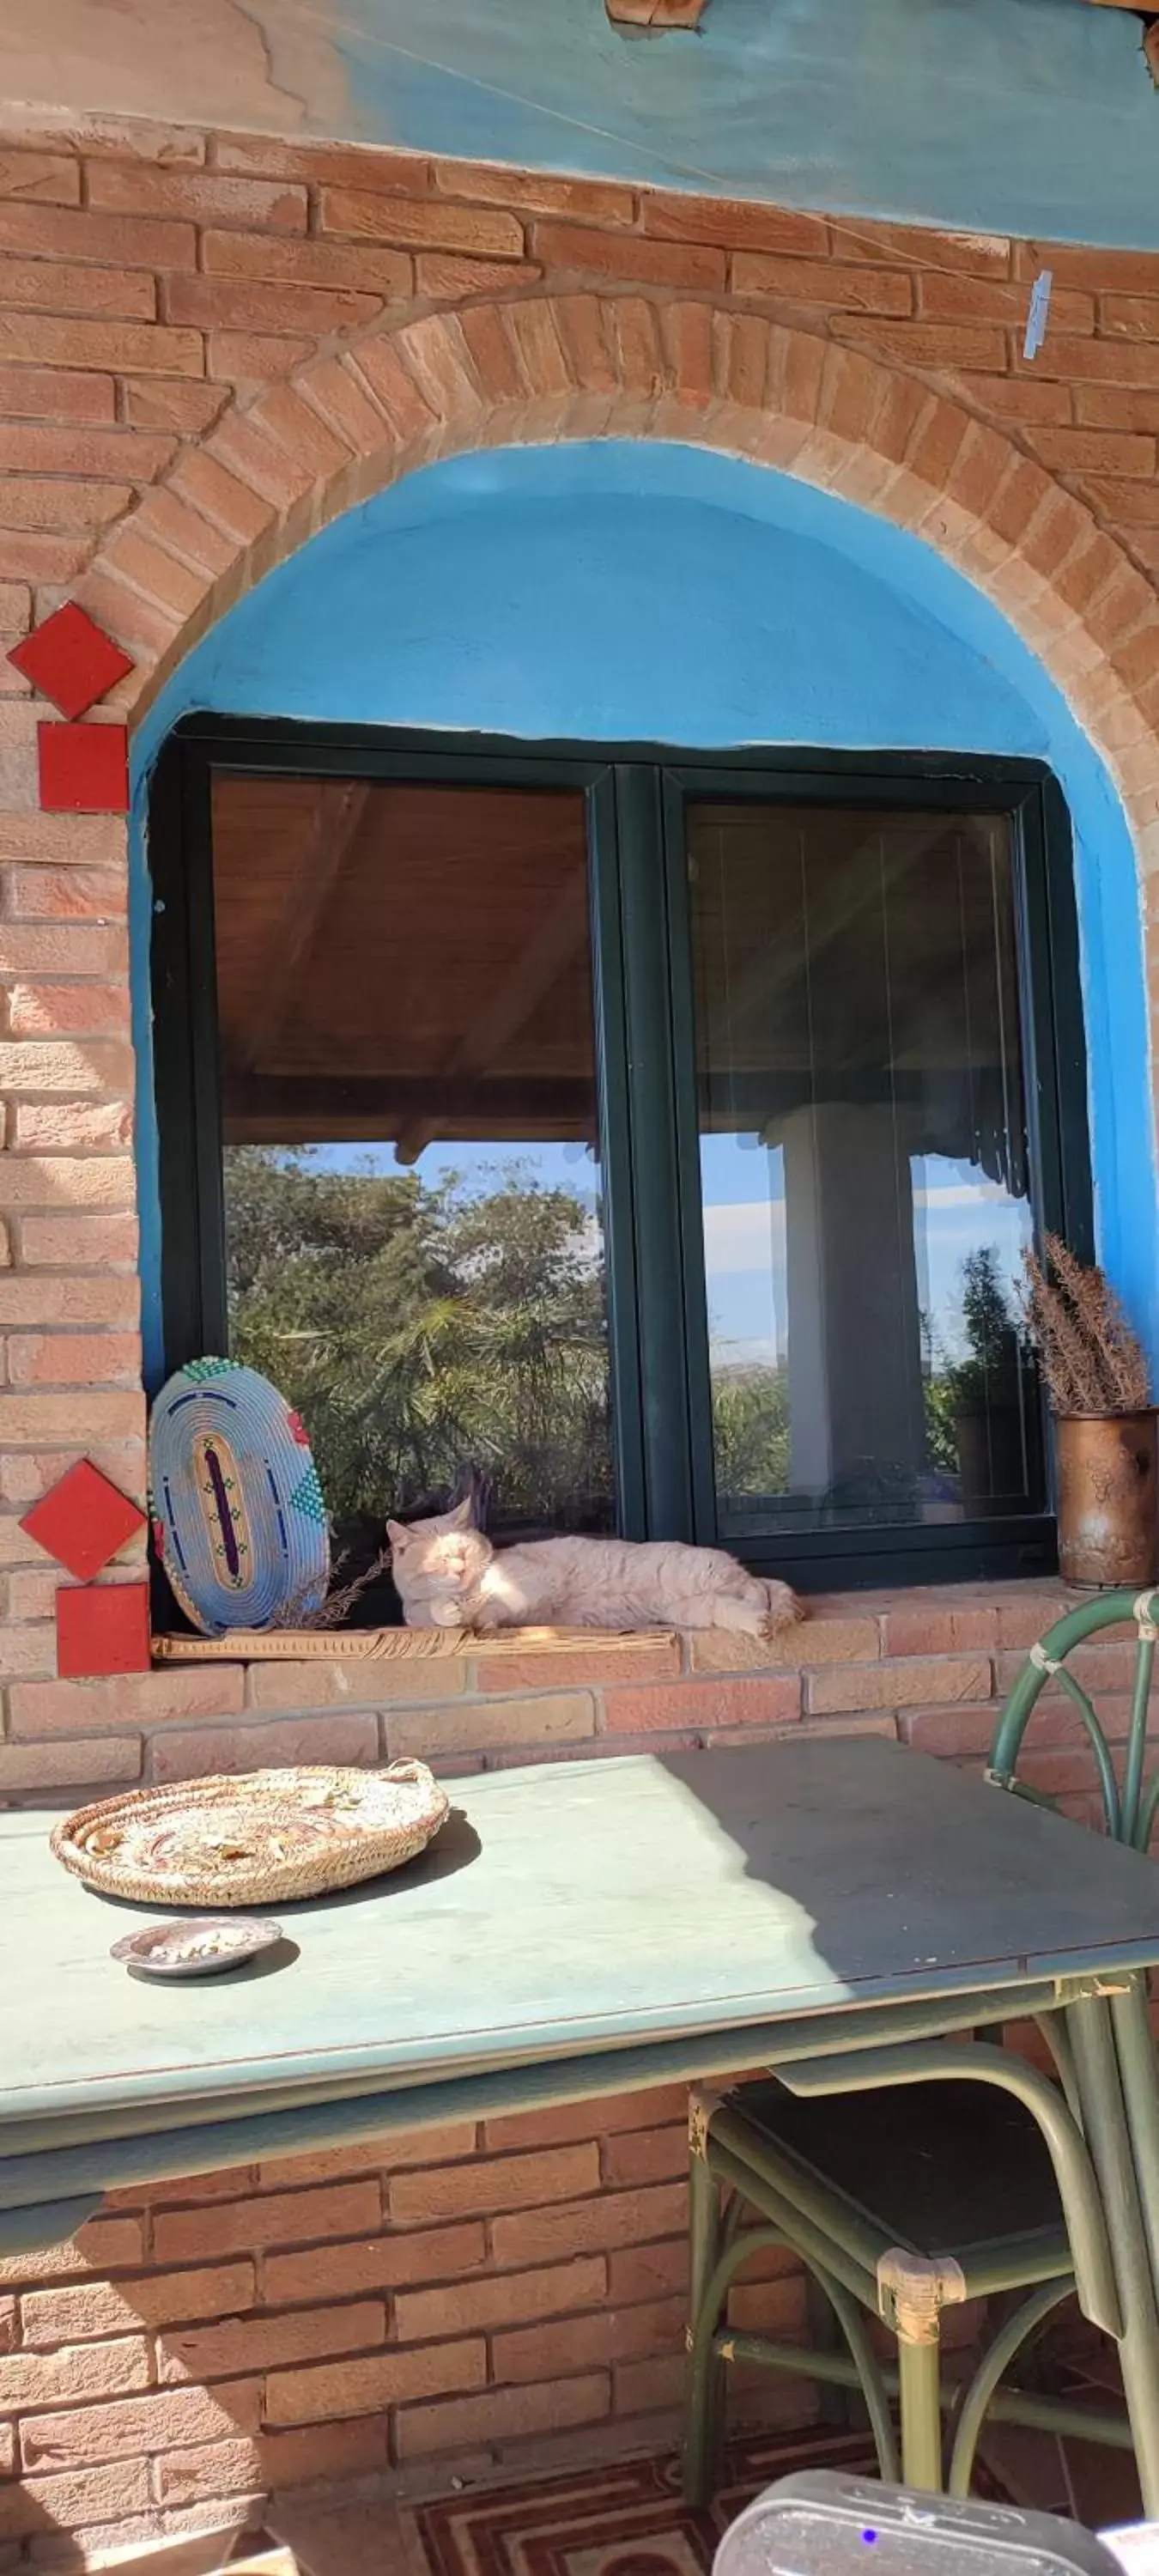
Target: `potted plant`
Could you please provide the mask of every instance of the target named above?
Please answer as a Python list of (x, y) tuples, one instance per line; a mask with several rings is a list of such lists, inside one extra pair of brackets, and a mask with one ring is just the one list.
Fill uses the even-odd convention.
[(1064, 1581), (1081, 1586), (1145, 1586), (1156, 1580), (1158, 1539), (1156, 1420), (1147, 1358), (1101, 1268), (1081, 1264), (1056, 1235), (1046, 1235), (1041, 1258), (1026, 1250), (1023, 1311), (1054, 1415), (1057, 1442), (1059, 1563)]
[(1041, 1435), (1032, 1390), (1027, 1380), (1028, 1355), (1022, 1333), (1010, 1312), (1003, 1289), (996, 1247), (984, 1246), (969, 1252), (963, 1263), (963, 1318), (969, 1354), (949, 1371), (948, 1386), (963, 1508), (968, 1517), (996, 1517), (1013, 1511), (1033, 1489), (1041, 1472)]

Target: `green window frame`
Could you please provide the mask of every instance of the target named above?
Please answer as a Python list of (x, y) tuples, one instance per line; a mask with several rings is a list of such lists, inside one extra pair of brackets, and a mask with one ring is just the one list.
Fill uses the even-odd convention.
[[(166, 1371), (227, 1341), (210, 813), (214, 773), (579, 788), (587, 805), (612, 1387), (612, 1428), (619, 1524), (625, 1536), (717, 1541), (699, 1155), (690, 929), (683, 824), (686, 801), (700, 797), (1002, 814), (1011, 826), (1032, 1206), (1036, 1232), (1058, 1230), (1084, 1259), (1094, 1251), (1085, 1054), (1070, 822), (1058, 783), (1040, 763), (939, 754), (848, 754), (794, 750), (683, 754), (655, 746), (533, 745), (494, 739), (200, 716), (185, 719), (163, 745), (152, 780), (148, 848), (154, 898), (151, 959)], [(1054, 1517), (1046, 1511), (997, 1521), (785, 1532), (738, 1549), (757, 1571), (778, 1571), (804, 1590), (1044, 1574), (1056, 1564)]]

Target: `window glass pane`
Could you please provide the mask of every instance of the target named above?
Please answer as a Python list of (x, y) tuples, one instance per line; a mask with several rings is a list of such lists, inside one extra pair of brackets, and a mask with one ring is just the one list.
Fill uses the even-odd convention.
[(986, 1518), (1044, 1507), (1040, 1407), (1012, 1296), (1030, 1220), (1010, 827), (1003, 817), (696, 801), (686, 809), (697, 1020), (701, 1163), (716, 1469), (721, 1535)]
[(231, 1354), (265, 1372), (303, 1413), (335, 1523), (414, 1507), (473, 1461), (495, 1478), (493, 1522), (508, 1530), (612, 1526), (607, 1344), (584, 797), (576, 792), (218, 775), (213, 790), (214, 885)]

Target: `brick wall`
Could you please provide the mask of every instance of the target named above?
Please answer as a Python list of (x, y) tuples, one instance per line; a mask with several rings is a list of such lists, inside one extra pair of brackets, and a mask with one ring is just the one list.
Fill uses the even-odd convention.
[[(332, 516), (416, 464), (479, 444), (624, 434), (695, 440), (805, 476), (920, 533), (987, 591), (1049, 668), (1120, 783), (1136, 840), (1149, 941), (1159, 931), (1159, 485), (1159, 258), (921, 232), (385, 154), (127, 126), (0, 150), (0, 648), (77, 595), (124, 645), (136, 667), (91, 721), (135, 721), (190, 644), (251, 583)], [(682, 2313), (678, 2104), (656, 2096), (401, 2149), (225, 2177), (111, 2205), (75, 2248), (0, 2267), (0, 2558), (51, 2554), (62, 2534), (147, 2530), (302, 2481), (491, 2461), (511, 2444), (631, 2440), (674, 2403)], [(827, 1602), (776, 1667), (719, 1638), (617, 1658), (465, 1660), (456, 1668), (174, 1667), (112, 1685), (55, 1678), (54, 1570), (19, 1530), (19, 1515), (82, 1452), (143, 1497), (124, 822), (39, 810), (35, 728), (50, 712), (0, 659), (0, 1802), (315, 1752), (364, 1762), (416, 1747), (451, 1768), (811, 1727), (877, 1727), (956, 1760), (981, 1759), (1013, 1661), (1061, 1604), (1058, 1593), (991, 1592)], [(1037, 1722), (1029, 1772), (1084, 1812), (1091, 1776), (1064, 1702), (1050, 1695)], [(1056, 277), (1048, 339), (1031, 366), (1020, 355), (1031, 278), (1045, 262)], [(1088, 1650), (1103, 1709), (1125, 1719), (1123, 1649)], [(795, 2317), (798, 2284), (780, 2278), (759, 2293)], [(140, 1573), (130, 1549), (107, 1579)]]

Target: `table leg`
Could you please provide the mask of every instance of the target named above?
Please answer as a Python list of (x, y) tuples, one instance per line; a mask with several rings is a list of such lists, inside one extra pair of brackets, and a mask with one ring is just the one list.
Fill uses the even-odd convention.
[(1111, 1998), (1111, 2013), (1133, 2160), (1150, 2252), (1153, 2284), (1159, 2301), (1159, 2088), (1146, 1973), (1131, 1976), (1124, 1991)]
[[(1138, 2136), (1132, 2137), (1107, 2000), (1092, 1995), (1067, 2007), (1066, 2014), (1086, 2140), (1100, 2189), (1123, 2320), (1119, 2351), (1145, 2516), (1159, 2517), (1159, 2323), (1136, 2159)], [(1137, 2110), (1143, 2094), (1138, 2069), (1132, 2065), (1132, 2088)]]

